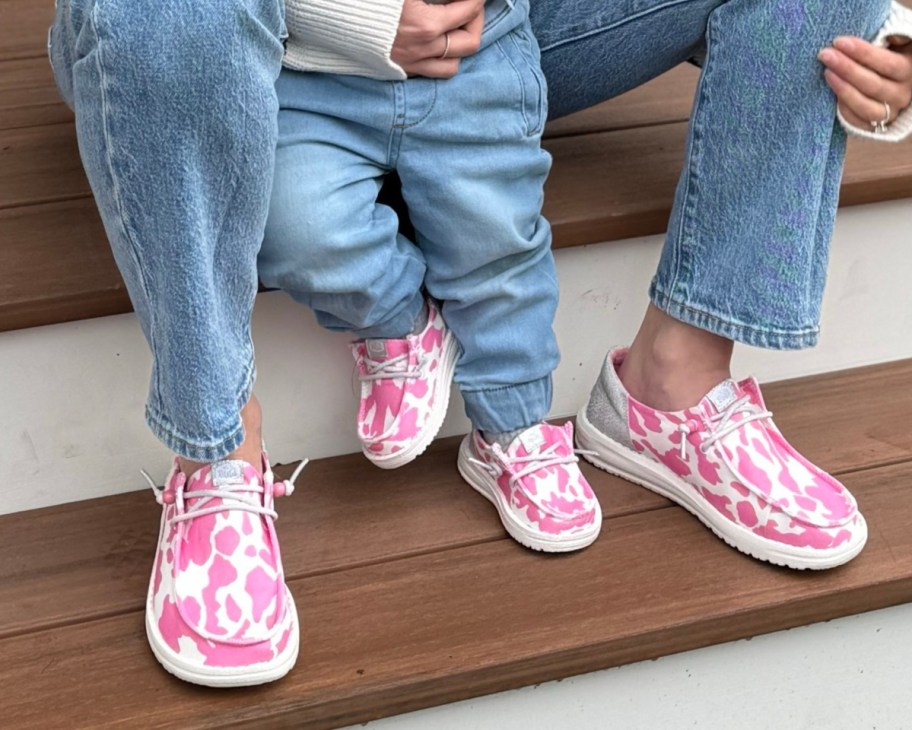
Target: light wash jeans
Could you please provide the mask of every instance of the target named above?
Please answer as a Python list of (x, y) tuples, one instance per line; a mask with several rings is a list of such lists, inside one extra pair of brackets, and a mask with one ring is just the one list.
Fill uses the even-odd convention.
[[(764, 348), (797, 349), (814, 346), (818, 340), (820, 309), (844, 158), (845, 134), (835, 119), (835, 98), (825, 84), (816, 53), (839, 35), (873, 36), (889, 15), (890, 0), (639, 0), (635, 2), (595, 2), (591, 0), (537, 0), (532, 3), (532, 24), (541, 46), (544, 71), (550, 82), (552, 115), (561, 116), (618, 95), (683, 62), (698, 56), (703, 67), (690, 120), (684, 168), (680, 177), (662, 256), (649, 292), (654, 305), (675, 318), (733, 340)], [(606, 272), (608, 278), (624, 273)]]
[[(217, 460), (244, 440), (239, 410), (249, 397), (254, 375), (249, 319), (256, 287), (256, 259), (265, 225), (274, 167), (278, 107), (274, 83), (279, 74), (284, 30), (281, 0), (161, 0), (153, 5), (127, 0), (60, 0), (50, 38), (50, 52), (61, 93), (75, 109), (81, 153), (106, 229), (155, 361), (146, 416), (154, 433), (177, 454), (200, 461)], [(887, 0), (636, 0), (533, 0), (532, 19), (550, 86), (551, 114), (557, 116), (613, 96), (705, 50), (706, 57), (689, 134), (687, 160), (678, 191), (667, 244), (651, 294), (657, 305), (677, 318), (735, 339), (766, 347), (795, 348), (814, 344), (845, 138), (833, 122), (834, 101), (822, 81), (815, 54), (837, 34), (872, 35), (887, 15)]]
[[(490, 432), (507, 432), (539, 423), (551, 408), (551, 374), (559, 360), (552, 324), (558, 298), (549, 224), (541, 215), (544, 185), (551, 159), (539, 144), (546, 117), (546, 95), (537, 45), (529, 27), (527, 0), (516, 0), (513, 12), (504, 0), (488, 3), (481, 51), (464, 61), (456, 77), (446, 81), (417, 78), (399, 82), (284, 70), (278, 82), (279, 134), (272, 202), (259, 262), (260, 277), (267, 286), (280, 288), (313, 309), (322, 326), (363, 338), (398, 338), (411, 332), (424, 300), (423, 288), (442, 305), (443, 316), (462, 348), (455, 375), (473, 427)], [(383, 177), (396, 170), (415, 233), (414, 243), (400, 234), (397, 213), (376, 201)]]

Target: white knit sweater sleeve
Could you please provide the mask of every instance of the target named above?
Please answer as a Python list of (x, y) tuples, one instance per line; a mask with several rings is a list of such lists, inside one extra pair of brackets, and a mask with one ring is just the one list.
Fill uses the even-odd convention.
[(283, 64), (292, 69), (364, 76), (387, 80), (405, 80), (406, 75), (402, 68), (391, 60), (390, 55), (398, 28), (404, 0), (286, 0), (286, 22), (289, 32)]
[[(871, 128), (866, 129), (857, 127), (848, 122), (841, 113), (837, 111), (839, 120), (848, 133), (856, 136), (879, 141), (899, 142), (907, 138), (912, 132), (912, 105), (899, 113), (896, 120), (889, 125), (885, 133), (877, 133)], [(873, 42), (877, 45), (887, 46), (887, 36), (900, 36), (912, 38), (912, 10), (894, 1), (890, 15)]]

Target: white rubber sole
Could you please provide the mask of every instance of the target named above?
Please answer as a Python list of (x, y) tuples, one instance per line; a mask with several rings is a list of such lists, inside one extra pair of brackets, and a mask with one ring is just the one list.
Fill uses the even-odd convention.
[(759, 560), (794, 569), (824, 570), (847, 563), (859, 554), (867, 540), (867, 526), (861, 514), (858, 530), (851, 541), (832, 550), (823, 550), (790, 546), (758, 536), (746, 527), (735, 524), (701, 501), (693, 488), (666, 466), (618, 443), (601, 433), (588, 421), (585, 405), (577, 415), (576, 428), (577, 443), (581, 449), (593, 453), (583, 453), (584, 458), (598, 468), (644, 487), (672, 501), (688, 510), (721, 539), (732, 547)]
[(526, 526), (517, 521), (507, 506), (503, 504), (495, 483), (487, 472), (469, 460), (474, 458), (470, 443), (471, 433), (461, 442), (457, 464), (458, 470), (465, 481), (494, 505), (497, 510), (503, 525), (512, 538), (525, 547), (538, 551), (552, 553), (572, 552), (587, 547), (597, 539), (602, 525), (602, 514), (600, 506), (596, 500), (596, 512), (591, 531), (577, 533), (570, 537), (551, 536), (529, 530)]
[[(248, 667), (202, 667), (198, 665), (192, 665), (182, 659), (167, 645), (154, 622), (147, 602), (145, 620), (147, 639), (154, 655), (163, 668), (174, 676), (189, 683), (217, 688), (253, 686), (275, 681), (286, 675), (296, 663), (299, 649), (299, 633), (297, 621), (284, 653), (267, 664), (261, 664)], [(296, 612), (293, 600), (289, 592), (287, 598), (289, 611)]]
[(366, 446), (362, 446), (362, 452), (373, 464), (384, 469), (394, 469), (406, 465), (422, 454), (434, 440), (442, 425), (448, 409), (451, 387), (459, 354), (459, 347), (452, 333), (448, 331), (444, 340), (440, 366), (440, 374), (437, 378), (433, 405), (426, 424), (418, 439), (404, 449), (392, 454), (380, 456), (370, 451)]

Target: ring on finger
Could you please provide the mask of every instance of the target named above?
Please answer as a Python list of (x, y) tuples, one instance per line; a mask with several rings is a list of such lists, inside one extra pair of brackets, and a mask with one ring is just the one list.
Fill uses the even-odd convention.
[(445, 47), (443, 53), (439, 57), (439, 59), (447, 59), (450, 48), (450, 32), (446, 32), (444, 38), (445, 36)]
[(880, 120), (872, 121), (871, 124), (876, 133), (883, 134), (887, 133), (892, 111), (890, 104), (886, 101), (882, 101), (884, 108), (884, 117)]

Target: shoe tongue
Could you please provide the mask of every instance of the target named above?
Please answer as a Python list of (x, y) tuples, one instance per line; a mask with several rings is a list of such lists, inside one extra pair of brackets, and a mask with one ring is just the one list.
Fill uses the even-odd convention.
[(539, 427), (532, 427), (519, 434), (513, 441), (510, 446), (510, 450), (515, 450), (516, 456), (527, 456), (539, 452), (546, 444), (546, 436), (543, 429)]
[(704, 402), (708, 403), (717, 413), (722, 412), (743, 394), (737, 383), (730, 379), (726, 379), (714, 387), (704, 398)]
[(398, 356), (409, 352), (409, 345), (407, 340), (403, 339), (367, 339), (365, 342), (365, 347), (368, 358), (376, 362), (383, 362)]
[(219, 487), (232, 484), (246, 483), (245, 471), (246, 463), (238, 460), (228, 460), (216, 462), (212, 465), (211, 470), (212, 486)]

